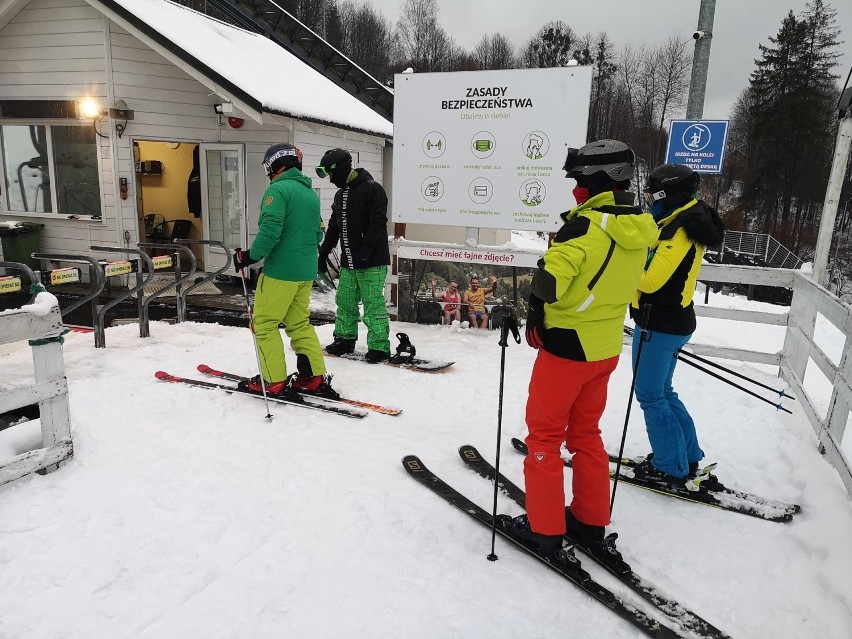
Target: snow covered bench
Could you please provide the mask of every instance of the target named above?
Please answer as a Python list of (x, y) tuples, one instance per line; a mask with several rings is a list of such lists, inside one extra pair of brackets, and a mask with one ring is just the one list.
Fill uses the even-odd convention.
[[(65, 331), (56, 298), (42, 289), (37, 292), (31, 303), (20, 308), (0, 312), (0, 346), (23, 340), (29, 340), (33, 355), (35, 383), (0, 391), (0, 414), (35, 403), (39, 404), (42, 438), (42, 448), (22, 454), (0, 466), (0, 486), (31, 473), (42, 470), (48, 472), (58, 469), (60, 463), (73, 455), (73, 447), (70, 432), (70, 421), (67, 388), (61, 342)], [(4, 371), (4, 378), (8, 381), (10, 371)], [(10, 266), (12, 263), (0, 262), (0, 266)]]

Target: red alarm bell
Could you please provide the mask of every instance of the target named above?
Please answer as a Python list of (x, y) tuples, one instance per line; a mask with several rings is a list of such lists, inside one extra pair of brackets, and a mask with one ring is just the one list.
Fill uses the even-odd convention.
[(244, 120), (240, 118), (232, 116), (229, 116), (227, 121), (228, 121), (229, 126), (236, 129), (241, 128), (244, 122)]

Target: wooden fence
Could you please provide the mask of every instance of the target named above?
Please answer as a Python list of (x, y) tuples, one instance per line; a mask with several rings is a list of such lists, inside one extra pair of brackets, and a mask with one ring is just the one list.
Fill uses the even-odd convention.
[[(850, 356), (852, 328), (852, 309), (799, 270), (704, 264), (699, 277), (700, 281), (750, 285), (780, 286), (793, 289), (792, 303), (787, 313), (774, 313), (696, 306), (696, 313), (701, 316), (786, 327), (783, 348), (774, 354), (744, 349), (728, 348), (691, 344), (689, 349), (696, 354), (778, 366), (780, 377), (790, 386), (792, 393), (799, 401), (818, 439), (820, 450), (837, 470), (848, 491), (852, 495), (852, 472), (849, 460), (852, 456), (852, 442), (847, 443), (845, 456), (843, 444), (852, 405), (852, 360)], [(837, 363), (813, 340), (818, 316), (835, 327), (843, 337), (843, 346)], [(833, 387), (826, 411), (819, 410), (826, 402), (807, 393), (806, 376), (814, 375), (819, 371)]]

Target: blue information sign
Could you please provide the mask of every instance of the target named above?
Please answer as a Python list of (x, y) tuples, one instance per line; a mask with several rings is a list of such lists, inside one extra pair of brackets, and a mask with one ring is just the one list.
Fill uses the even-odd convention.
[(721, 173), (729, 120), (675, 120), (671, 122), (668, 145), (666, 156), (666, 163), (687, 165), (698, 173)]

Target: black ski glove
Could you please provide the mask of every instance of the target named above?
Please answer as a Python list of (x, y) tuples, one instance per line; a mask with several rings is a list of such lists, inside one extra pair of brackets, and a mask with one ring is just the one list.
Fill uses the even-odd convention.
[(528, 312), (525, 332), (526, 340), (529, 346), (538, 350), (543, 345), (544, 327), (544, 301), (531, 293), (528, 300)]
[(244, 251), (240, 248), (237, 248), (234, 252), (233, 261), (236, 272), (239, 272), (253, 264), (257, 263), (258, 261), (251, 258), (249, 250)]
[(328, 274), (328, 254), (320, 250), (318, 254), (318, 274)]

